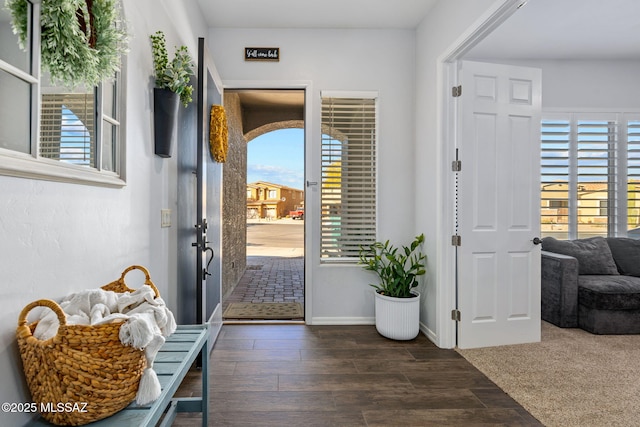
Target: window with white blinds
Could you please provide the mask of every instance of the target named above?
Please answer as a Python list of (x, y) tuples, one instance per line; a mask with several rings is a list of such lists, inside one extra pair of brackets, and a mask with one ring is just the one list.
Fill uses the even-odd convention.
[[(25, 51), (18, 49), (17, 37), (7, 39), (4, 48), (0, 50), (0, 94), (6, 95), (0, 101), (0, 174), (38, 179), (122, 187), (124, 183), (123, 132), (120, 121), (124, 115), (124, 88), (122, 84), (125, 73), (117, 72), (113, 77), (92, 88), (71, 90), (51, 84), (47, 73), (37, 69), (41, 41), (39, 37), (33, 37), (28, 40)], [(27, 7), (27, 25), (36, 29), (40, 23), (40, 2), (25, 2)], [(0, 28), (10, 34), (10, 17), (7, 11), (0, 10)], [(30, 37), (39, 33), (28, 31)]]
[(376, 143), (377, 134), (376, 100), (374, 96), (351, 97), (329, 96), (323, 93), (322, 98), (321, 189), (321, 257), (323, 262), (338, 261), (356, 263), (361, 245), (367, 245), (376, 241)]
[(95, 167), (95, 120), (94, 93), (58, 93), (56, 94), (43, 94), (41, 106), (40, 137), (40, 156), (47, 158), (84, 166)]
[(559, 114), (546, 114), (541, 125), (541, 227), (542, 235), (564, 239), (585, 238), (595, 236), (633, 236), (633, 228), (639, 227), (640, 217), (640, 122), (632, 119), (630, 114), (614, 113), (592, 114)]

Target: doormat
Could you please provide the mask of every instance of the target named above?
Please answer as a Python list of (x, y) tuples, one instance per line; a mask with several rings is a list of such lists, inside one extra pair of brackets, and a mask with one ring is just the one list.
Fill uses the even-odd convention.
[(305, 317), (300, 303), (257, 303), (235, 302), (230, 304), (223, 314), (223, 318), (228, 319), (254, 319), (258, 320), (267, 319), (296, 319)]

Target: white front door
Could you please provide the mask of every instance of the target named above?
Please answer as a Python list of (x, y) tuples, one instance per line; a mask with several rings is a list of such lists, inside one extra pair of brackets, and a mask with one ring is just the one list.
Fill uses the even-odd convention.
[(458, 324), (458, 348), (471, 348), (540, 341), (540, 248), (532, 242), (539, 234), (539, 192), (541, 81), (541, 70), (529, 68), (464, 61), (460, 71), (462, 93), (459, 99), (459, 123), (458, 156), (462, 167), (457, 178), (457, 233), (461, 239), (457, 252), (457, 287), (460, 316)]

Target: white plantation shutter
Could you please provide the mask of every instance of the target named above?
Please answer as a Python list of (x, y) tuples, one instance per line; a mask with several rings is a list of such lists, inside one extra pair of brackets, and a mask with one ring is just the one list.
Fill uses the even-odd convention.
[(568, 238), (569, 228), (569, 211), (570, 141), (571, 133), (569, 120), (561, 119), (554, 120), (543, 120), (541, 128), (541, 218), (542, 234), (564, 239)]
[(541, 125), (541, 228), (543, 236), (552, 236), (563, 239), (585, 238), (597, 235), (606, 236), (626, 236), (640, 239), (640, 115), (636, 113), (549, 113), (544, 115)]
[(606, 236), (615, 230), (616, 196), (616, 169), (617, 133), (617, 124), (615, 120), (583, 120), (577, 119), (575, 124), (577, 131), (577, 217), (578, 237), (590, 237), (594, 235), (601, 235)]
[(350, 97), (328, 96), (323, 92), (322, 103), (321, 188), (321, 256), (323, 261), (353, 261), (357, 260), (361, 245), (367, 245), (376, 242), (376, 97)]
[(65, 94), (43, 94), (41, 106), (40, 153), (42, 157), (79, 165), (94, 167), (96, 166), (95, 122), (94, 93), (67, 93)]
[(627, 121), (627, 129), (626, 133), (627, 147), (627, 212), (627, 229), (630, 230), (640, 227), (640, 119), (636, 118)]

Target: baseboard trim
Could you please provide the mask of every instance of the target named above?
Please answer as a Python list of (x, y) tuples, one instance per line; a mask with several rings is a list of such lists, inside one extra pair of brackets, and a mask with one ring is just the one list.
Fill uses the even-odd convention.
[[(375, 317), (313, 317), (308, 325), (375, 325)], [(420, 322), (420, 332), (436, 345), (438, 341), (436, 334), (422, 322)]]
[(210, 324), (210, 330), (209, 353), (213, 350), (214, 345), (217, 340), (223, 324), (222, 317), (222, 304), (217, 304), (217, 305), (207, 322)]
[(420, 331), (431, 341), (435, 344), (437, 345), (438, 340), (436, 335), (431, 329), (427, 327), (427, 325), (422, 322), (420, 322)]
[(375, 317), (313, 317), (310, 324), (313, 325), (375, 325)]

